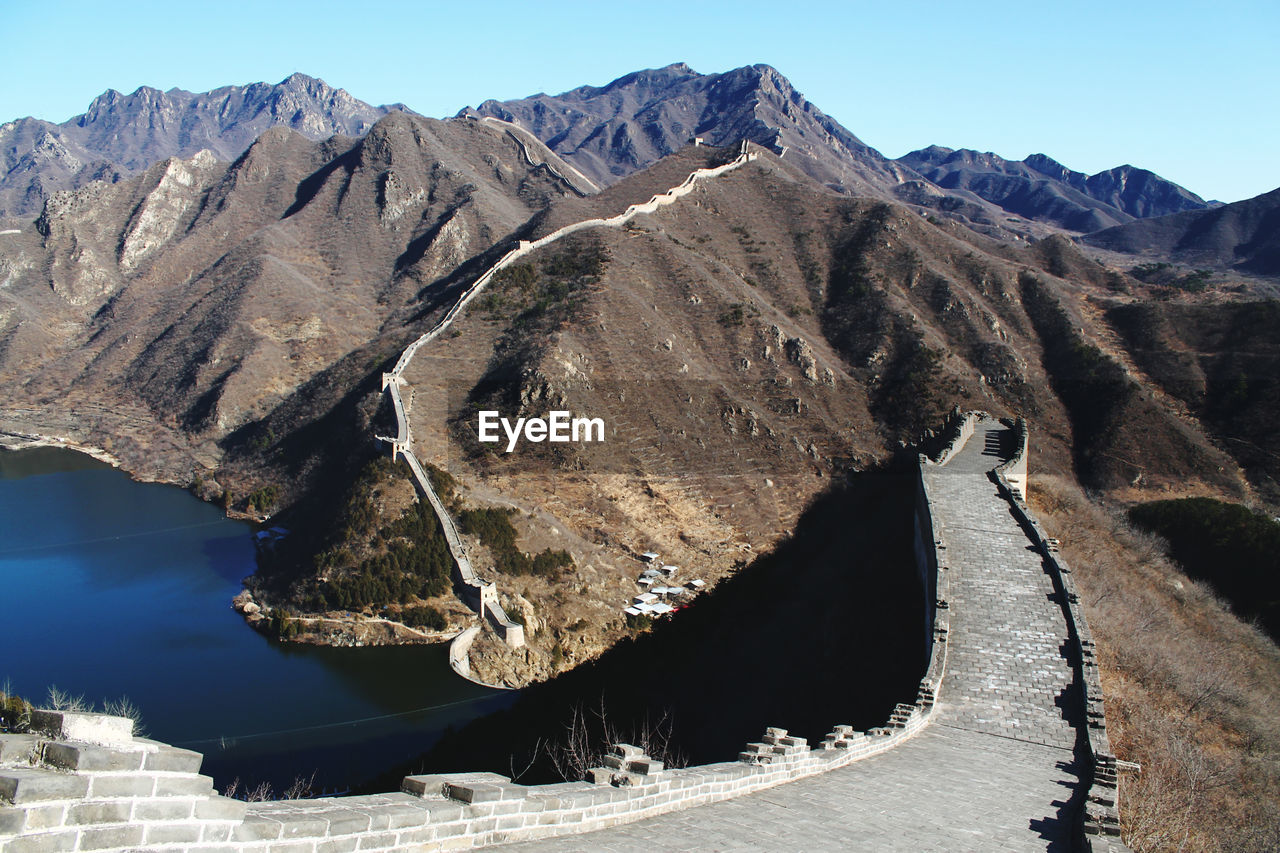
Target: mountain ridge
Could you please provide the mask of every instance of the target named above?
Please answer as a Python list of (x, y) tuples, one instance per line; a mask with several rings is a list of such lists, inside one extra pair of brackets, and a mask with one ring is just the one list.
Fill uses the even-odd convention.
[(967, 190), (1015, 215), (1049, 222), (1069, 230), (1086, 233), (1143, 218), (1210, 207), (1202, 198), (1150, 171), (1126, 165), (1088, 175), (1070, 169), (1045, 154), (1033, 154), (1020, 161), (1009, 160), (989, 152), (932, 145), (901, 156), (896, 161), (916, 170), (938, 186), (948, 189)]
[(0, 217), (35, 214), (54, 191), (81, 187), (94, 180), (113, 182), (144, 170), (167, 157), (189, 158), (205, 148), (221, 161), (234, 161), (264, 130), (283, 124), (316, 141), (334, 135), (361, 136), (382, 116), (395, 111), (409, 111), (403, 104), (372, 106), (319, 79), (297, 72), (276, 84), (259, 83), (225, 86), (199, 94), (174, 87), (166, 91), (143, 85), (127, 95), (110, 88), (94, 98), (84, 112), (58, 124), (28, 116), (0, 125)]
[(1080, 237), (1080, 242), (1086, 245), (1158, 260), (1234, 270), (1265, 276), (1280, 276), (1280, 188), (1252, 198), (1204, 210), (1185, 211), (1165, 216), (1134, 221)]

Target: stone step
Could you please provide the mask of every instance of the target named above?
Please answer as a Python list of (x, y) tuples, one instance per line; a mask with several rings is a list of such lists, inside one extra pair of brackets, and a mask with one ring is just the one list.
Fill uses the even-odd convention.
[(39, 769), (7, 768), (0, 772), (0, 803), (19, 805), (26, 803), (82, 798), (88, 793), (89, 777), (52, 772)]

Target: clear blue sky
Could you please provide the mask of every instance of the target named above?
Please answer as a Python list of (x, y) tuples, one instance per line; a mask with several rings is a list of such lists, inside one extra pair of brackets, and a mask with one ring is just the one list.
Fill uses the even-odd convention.
[(490, 97), (502, 99), (607, 82), (632, 70), (684, 61), (703, 74), (764, 61), (776, 67), (808, 98), (869, 144), (891, 157), (932, 143), (989, 150), (1013, 159), (1041, 151), (1078, 170), (1092, 172), (1127, 163), (1151, 169), (1205, 197), (1233, 201), (1280, 187), (1280, 96), (1280, 3), (1270, 0), (941, 3), (649, 0), (634, 2), (449, 2), (292, 2), (92, 2), (0, 0), (1, 121), (28, 115), (60, 122), (84, 110), (93, 97), (109, 87), (128, 92), (142, 85), (200, 91), (231, 83), (277, 82), (296, 70), (311, 74), (374, 104), (401, 101), (425, 115), (444, 116)]

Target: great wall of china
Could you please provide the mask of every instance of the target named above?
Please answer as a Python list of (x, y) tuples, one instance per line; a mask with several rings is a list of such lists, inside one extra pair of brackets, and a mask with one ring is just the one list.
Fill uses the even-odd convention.
[[(1067, 567), (1025, 503), (1029, 441), (1025, 423), (1001, 423), (977, 413), (957, 414), (937, 460), (920, 457), (916, 515), (917, 560), (926, 591), (925, 626), (932, 640), (928, 667), (913, 703), (898, 705), (885, 725), (862, 733), (839, 724), (816, 746), (775, 727), (729, 762), (670, 770), (629, 744), (616, 744), (588, 780), (526, 787), (491, 772), (406, 777), (400, 791), (374, 795), (252, 803), (221, 797), (200, 770), (202, 755), (136, 736), (127, 718), (63, 711), (34, 711), (29, 734), (0, 734), (0, 852), (148, 850), (217, 853), (320, 853), (457, 850), (509, 843), (514, 850), (682, 850), (716, 846), (738, 849), (1070, 849), (1120, 852), (1117, 764), (1107, 739), (1095, 650)], [(412, 437), (401, 394), (402, 374), (418, 349), (440, 334), (497, 272), (517, 259), (581, 228), (620, 225), (639, 213), (650, 213), (692, 191), (698, 181), (746, 164), (756, 156), (744, 146), (741, 156), (721, 168), (696, 171), (680, 186), (616, 217), (577, 223), (511, 250), (467, 290), (439, 324), (410, 344), (384, 382), (396, 413), (398, 435), (385, 440), (406, 460), (444, 527), (464, 584), (474, 586), (477, 605), (515, 645), (523, 639), (497, 603), (496, 589), (477, 579), (452, 521), (411, 449)]]
[(469, 849), (518, 841), (517, 850), (562, 850), (570, 834), (573, 849), (690, 849), (733, 838), (785, 850), (798, 845), (877, 849), (892, 841), (917, 849), (1044, 849), (1060, 845), (1093, 851), (1119, 851), (1116, 762), (1108, 743), (1093, 645), (1067, 567), (1013, 485), (1026, 474), (1027, 432), (1021, 423), (1010, 426), (970, 413), (952, 425), (952, 442), (936, 462), (921, 457), (917, 517), (920, 565), (933, 595), (931, 660), (914, 703), (899, 705), (886, 725), (862, 733), (838, 725), (816, 746), (773, 727), (730, 762), (671, 770), (626, 744), (618, 744), (588, 781), (525, 787), (493, 773), (464, 773), (406, 777), (401, 792), (252, 804), (220, 797), (199, 770), (201, 755), (131, 735), (132, 721), (102, 715), (46, 711), (33, 714), (33, 733), (0, 735), (0, 849), (7, 853), (39, 851), (145, 850), (260, 853)]
[[(722, 166), (695, 170), (680, 184), (663, 193), (652, 196), (647, 202), (631, 205), (621, 214), (608, 218), (592, 218), (562, 227), (537, 240), (520, 242), (470, 285), (440, 321), (406, 347), (391, 371), (383, 375), (382, 386), (391, 400), (397, 423), (397, 436), (379, 438), (390, 444), (393, 458), (403, 457), (410, 467), (419, 490), (431, 504), (439, 520), (458, 569), (457, 582), (462, 589), (464, 600), (477, 610), (481, 620), (489, 619), (508, 646), (518, 648), (525, 644), (523, 627), (509, 619), (499, 600), (496, 585), (477, 576), (456, 528), (424, 469), (412, 451), (412, 433), (403, 399), (404, 373), (419, 349), (440, 336), (499, 272), (529, 254), (581, 230), (598, 227), (621, 227), (639, 214), (651, 214), (692, 192), (699, 182), (717, 177), (753, 161), (758, 155), (743, 141), (738, 157)], [(467, 653), (478, 632), (468, 629), (454, 639), (450, 652), (450, 665), (462, 676), (472, 680)], [(533, 162), (522, 140), (509, 130), (529, 161)], [(552, 168), (551, 172), (572, 188), (572, 183)]]

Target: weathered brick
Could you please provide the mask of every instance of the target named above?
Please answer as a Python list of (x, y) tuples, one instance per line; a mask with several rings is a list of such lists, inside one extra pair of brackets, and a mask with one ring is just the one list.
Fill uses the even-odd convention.
[(359, 839), (358, 835), (342, 838), (328, 839), (317, 842), (316, 847), (316, 853), (352, 853), (358, 849)]
[(191, 843), (201, 841), (201, 827), (197, 824), (152, 824), (144, 827), (144, 843), (149, 844), (180, 843)]
[(98, 746), (64, 743), (46, 743), (43, 749), (43, 759), (45, 763), (55, 767), (83, 771), (133, 771), (141, 769), (143, 758), (142, 752), (113, 749)]
[(238, 821), (244, 818), (248, 804), (243, 801), (220, 796), (214, 796), (209, 798), (195, 801), (194, 808), (194, 816), (200, 820), (227, 821)]
[(359, 837), (358, 850), (373, 850), (393, 848), (397, 844), (398, 838), (398, 834), (393, 832), (383, 832), (366, 834)]
[(5, 853), (63, 853), (75, 849), (77, 835), (76, 831), (59, 831), (24, 835), (7, 841), (3, 849)]
[(496, 829), (499, 831), (509, 831), (522, 828), (525, 825), (526, 819), (523, 815), (511, 815), (498, 818)]
[(26, 826), (29, 809), (3, 805), (0, 809), (0, 836), (20, 834)]
[(173, 798), (163, 798), (165, 799), (136, 801), (133, 805), (132, 819), (138, 821), (172, 821), (185, 820), (191, 818), (195, 801), (191, 799)]
[(236, 841), (249, 842), (267, 840), (274, 840), (280, 838), (282, 826), (278, 820), (250, 814), (245, 817), (244, 821), (233, 830), (232, 839)]
[(94, 775), (90, 777), (88, 792), (89, 798), (140, 797), (149, 797), (154, 793), (155, 777), (128, 773), (116, 774)]
[(468, 807), (458, 803), (445, 800), (438, 801), (428, 800), (429, 823), (436, 824), (450, 822), (462, 819), (470, 813)]
[(6, 733), (0, 735), (0, 762), (13, 762), (26, 761), (35, 750), (39, 740), (36, 735), (28, 734), (16, 734)]
[(281, 823), (281, 839), (290, 839), (304, 837), (316, 838), (324, 836), (328, 829), (328, 823), (324, 818), (317, 815), (298, 813), (293, 814), (279, 813), (272, 817)]
[(203, 755), (197, 752), (166, 745), (162, 745), (157, 751), (145, 754), (143, 769), (150, 771), (163, 771), (189, 773), (199, 773), (203, 760)]
[(201, 828), (201, 841), (206, 842), (225, 842), (231, 839), (233, 831), (235, 825), (228, 823), (206, 823)]
[(7, 801), (16, 805), (42, 801), (83, 798), (87, 792), (89, 781), (87, 777), (27, 768), (8, 768), (0, 771), (0, 801)]
[(445, 785), (465, 786), (474, 784), (489, 785), (510, 784), (510, 778), (494, 773), (486, 772), (473, 772), (467, 773), (418, 775), (405, 777), (402, 783), (402, 792), (420, 796), (445, 795)]
[[(397, 845), (401, 847), (414, 844), (419, 844), (436, 840), (438, 838), (437, 831), (434, 827), (424, 827), (422, 828), (405, 830), (399, 833), (397, 839)], [(473, 826), (473, 834), (482, 831)]]
[(26, 815), (25, 831), (29, 832), (49, 830), (63, 827), (67, 822), (68, 805), (59, 803), (44, 806), (34, 805), (25, 807)]
[(40, 710), (31, 711), (31, 728), (57, 738), (94, 744), (111, 745), (123, 745), (131, 742), (134, 723), (131, 719), (109, 715), (86, 712)]
[(143, 835), (143, 826), (139, 824), (123, 824), (118, 826), (85, 828), (81, 830), (78, 850), (83, 851), (99, 850), (135, 846), (141, 843)]
[(124, 822), (129, 820), (132, 807), (131, 803), (122, 800), (118, 801), (79, 803), (70, 806), (66, 820), (69, 825), (92, 825)]
[(175, 774), (171, 776), (165, 775), (157, 776), (156, 791), (156, 796), (207, 796), (213, 792), (213, 781), (211, 777), (201, 775)]
[(422, 802), (405, 804), (393, 803), (368, 809), (371, 830), (397, 829), (425, 824), (432, 816)]
[(268, 844), (267, 849), (268, 853), (314, 853), (315, 847), (315, 840), (303, 841), (296, 840), (294, 841), (279, 841)]
[(368, 814), (360, 811), (345, 809), (333, 809), (324, 811), (323, 816), (328, 822), (329, 826), (328, 834), (332, 836), (344, 835), (367, 831), (370, 827), (371, 820)]

